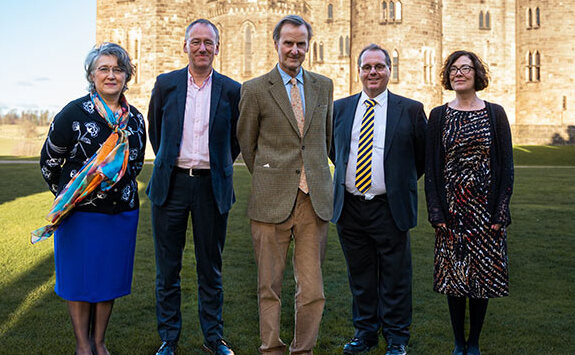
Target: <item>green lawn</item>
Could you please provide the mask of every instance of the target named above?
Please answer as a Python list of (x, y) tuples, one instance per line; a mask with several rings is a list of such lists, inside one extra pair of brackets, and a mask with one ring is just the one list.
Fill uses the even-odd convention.
[[(575, 234), (572, 221), (575, 214), (575, 169), (570, 167), (547, 168), (523, 167), (516, 169), (515, 193), (512, 202), (513, 223), (509, 230), (511, 293), (509, 297), (491, 300), (482, 337), (483, 355), (520, 354), (575, 354)], [(34, 246), (29, 244), (29, 232), (43, 224), (43, 218), (52, 202), (35, 164), (0, 164), (3, 185), (0, 191), (0, 231), (3, 241), (0, 245), (0, 354), (73, 354), (74, 340), (64, 301), (53, 293), (54, 271), (52, 241), (47, 241)], [(256, 354), (259, 343), (256, 288), (256, 273), (248, 222), (245, 215), (250, 179), (245, 167), (237, 166), (235, 177), (237, 201), (230, 215), (223, 270), (225, 291), (224, 319), (226, 337), (238, 354)], [(149, 214), (149, 202), (142, 192), (151, 172), (151, 166), (147, 165), (140, 177), (142, 200), (132, 294), (117, 300), (107, 335), (107, 344), (112, 354), (152, 354), (159, 345), (155, 322), (154, 297), (154, 255)], [(410, 354), (450, 354), (453, 345), (445, 297), (432, 291), (433, 256), (434, 236), (426, 221), (423, 195), (420, 182), (420, 209), (419, 226), (412, 231), (414, 301), (412, 335), (409, 350)], [(335, 230), (331, 224), (324, 273), (327, 300), (316, 354), (341, 354), (341, 347), (353, 334), (350, 305), (351, 300), (344, 261)], [(193, 245), (191, 238), (186, 251), (183, 274), (183, 301), (184, 329), (179, 348), (180, 354), (201, 354), (202, 337), (197, 318), (197, 300)], [(516, 165), (573, 165), (574, 148), (523, 147), (532, 153), (516, 151)], [(285, 280), (282, 324), (284, 341), (290, 342), (293, 322), (293, 275), (288, 267)], [(383, 353), (384, 346), (381, 340), (379, 350), (371, 353)]]

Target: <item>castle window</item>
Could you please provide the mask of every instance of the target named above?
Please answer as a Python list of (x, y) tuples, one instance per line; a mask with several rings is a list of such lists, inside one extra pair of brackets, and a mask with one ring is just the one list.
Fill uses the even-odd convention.
[(483, 11), (480, 11), (479, 18), (479, 28), (482, 29), (484, 28), (484, 18)]
[(382, 3), (382, 21), (386, 21), (387, 19), (387, 3), (388, 2), (384, 1)]
[(317, 62), (317, 42), (314, 42), (313, 47), (313, 61), (316, 62)]
[(253, 34), (251, 26), (247, 25), (245, 29), (244, 48), (244, 74), (249, 76), (252, 72), (252, 40)]
[(345, 50), (346, 56), (350, 56), (350, 41), (349, 36), (346, 36), (345, 43)]
[(490, 29), (491, 27), (490, 19), (490, 15), (489, 11), (486, 11), (484, 15), (483, 11), (480, 11), (479, 18), (479, 29)]
[(333, 19), (333, 6), (332, 4), (328, 4), (327, 11), (327, 15), (328, 21), (332, 21)]
[(395, 5), (393, 1), (390, 1), (389, 4), (389, 18), (390, 20), (394, 20), (395, 18)]
[(526, 79), (527, 82), (531, 82), (533, 77), (532, 74), (533, 63), (532, 62), (532, 55), (530, 51), (526, 53), (526, 69), (525, 73)]
[(392, 81), (397, 82), (399, 81), (399, 55), (397, 51), (398, 50), (393, 50), (392, 55), (392, 68), (391, 77)]
[(526, 21), (527, 19), (527, 24), (526, 24), (528, 29), (531, 29), (533, 26), (533, 16), (531, 8), (528, 8), (527, 12), (527, 16)]
[(540, 73), (540, 55), (539, 51), (536, 51), (535, 53), (534, 66), (534, 80), (536, 81), (540, 81), (541, 78)]
[(323, 42), (320, 42), (319, 49), (319, 56), (320, 62), (323, 62), (324, 60), (324, 47)]
[(339, 55), (342, 56), (343, 56), (344, 45), (344, 41), (343, 36), (340, 36), (339, 41)]
[(395, 5), (395, 21), (397, 22), (401, 22), (402, 18), (402, 3), (399, 1), (397, 1)]
[(429, 50), (425, 50), (424, 53), (423, 63), (424, 63), (423, 71), (424, 77), (424, 83), (430, 84), (433, 83), (433, 77), (432, 73), (433, 73), (432, 52)]
[(490, 19), (490, 15), (489, 11), (486, 11), (485, 18), (485, 29), (489, 29), (491, 28)]
[(540, 27), (540, 9), (538, 8), (536, 8), (535, 13), (535, 27), (538, 28)]

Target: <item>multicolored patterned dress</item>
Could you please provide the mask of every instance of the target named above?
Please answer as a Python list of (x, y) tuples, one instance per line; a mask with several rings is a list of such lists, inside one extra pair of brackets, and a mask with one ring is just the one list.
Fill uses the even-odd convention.
[(441, 293), (453, 296), (464, 296), (472, 298), (482, 298), (499, 297), (508, 295), (508, 263), (505, 228), (495, 232), (491, 230), (492, 215), (487, 208), (487, 198), (493, 181), (490, 160), (492, 136), (487, 108), (476, 111), (460, 111), (447, 107), (441, 138), (445, 156), (444, 180), (448, 207), (448, 214), (446, 218), (447, 229), (436, 228), (434, 290)]

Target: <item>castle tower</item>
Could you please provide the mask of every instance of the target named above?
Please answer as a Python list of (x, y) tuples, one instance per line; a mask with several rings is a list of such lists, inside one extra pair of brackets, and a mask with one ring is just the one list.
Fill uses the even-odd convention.
[(146, 113), (151, 92), (157, 75), (163, 72), (180, 68), (186, 65), (187, 58), (183, 50), (185, 28), (194, 17), (193, 10), (196, 6), (184, 6), (183, 1), (176, 1), (181, 6), (176, 6), (173, 0), (152, 0), (136, 2), (132, 0), (121, 1), (97, 0), (96, 33), (96, 43), (107, 42), (114, 42), (119, 44), (127, 50), (136, 68), (136, 73), (128, 85), (129, 89), (126, 94), (130, 103)]
[(562, 143), (566, 141), (575, 144), (575, 79), (574, 64), (575, 48), (574, 44), (575, 24), (575, 8), (572, 1), (517, 0), (517, 66), (516, 70), (517, 82), (517, 124), (514, 132), (526, 143), (535, 144)]
[[(443, 20), (442, 30), (443, 34), (442, 60), (439, 67), (450, 53), (457, 50), (467, 50), (478, 54), (488, 66), (491, 76), (489, 87), (478, 94), (482, 98), (502, 105), (505, 109), (511, 124), (515, 123), (515, 62), (515, 0), (472, 0), (463, 2), (458, 0), (443, 0), (442, 16)], [(446, 102), (454, 99), (454, 93), (445, 91), (441, 102)]]
[(440, 0), (351, 0), (351, 68), (350, 73), (352, 84), (352, 92), (359, 92), (362, 86), (358, 76), (357, 65), (357, 59), (362, 48), (371, 43), (377, 44), (388, 50), (392, 60), (392, 69), (389, 87), (392, 92), (412, 98), (424, 103), (427, 111), (441, 102), (441, 90), (439, 86), (438, 71), (441, 61), (441, 22), (441, 13)]

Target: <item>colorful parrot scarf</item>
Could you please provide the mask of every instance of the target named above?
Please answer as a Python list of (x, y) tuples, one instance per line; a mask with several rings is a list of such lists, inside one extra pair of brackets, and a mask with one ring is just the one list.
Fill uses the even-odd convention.
[(47, 218), (51, 223), (32, 232), (31, 239), (32, 244), (42, 241), (51, 237), (62, 221), (67, 217), (74, 207), (80, 203), (85, 197), (99, 187), (104, 191), (111, 189), (117, 181), (121, 179), (125, 172), (129, 156), (129, 148), (127, 127), (130, 113), (128, 104), (124, 94), (120, 98), (120, 109), (114, 113), (101, 98), (96, 91), (89, 95), (97, 111), (113, 130), (109, 137), (98, 150), (69, 182), (55, 199)]

